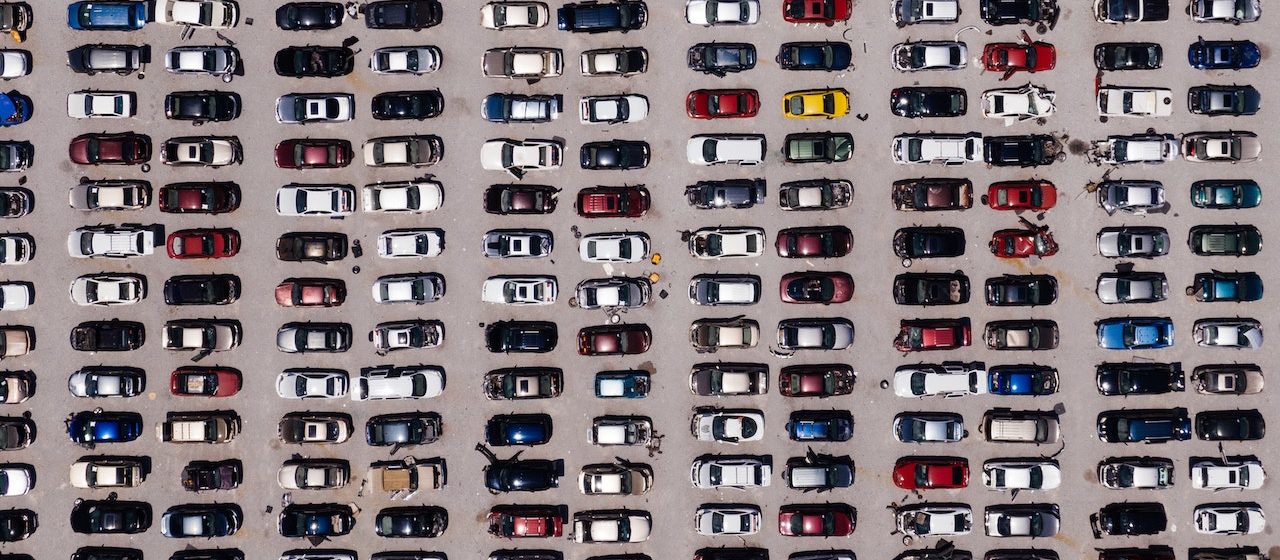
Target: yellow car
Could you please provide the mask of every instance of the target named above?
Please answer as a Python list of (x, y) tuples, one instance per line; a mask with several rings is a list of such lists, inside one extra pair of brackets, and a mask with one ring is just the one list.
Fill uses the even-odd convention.
[(789, 118), (803, 119), (810, 118), (835, 118), (847, 115), (850, 110), (850, 99), (848, 93), (844, 88), (833, 89), (798, 91), (785, 94), (782, 101), (782, 107), (784, 115)]

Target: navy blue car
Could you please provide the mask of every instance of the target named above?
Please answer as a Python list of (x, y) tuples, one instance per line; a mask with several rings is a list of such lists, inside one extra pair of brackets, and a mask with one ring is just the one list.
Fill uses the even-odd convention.
[(1188, 61), (1193, 68), (1205, 70), (1222, 69), (1237, 69), (1252, 68), (1260, 65), (1261, 53), (1259, 47), (1251, 41), (1207, 41), (1202, 38), (1196, 42), (1190, 45), (1188, 49)]
[(141, 415), (131, 412), (82, 411), (73, 415), (67, 426), (67, 433), (72, 442), (85, 444), (128, 442), (137, 439), (142, 432), (143, 427)]
[(990, 394), (1016, 396), (1020, 395), (1031, 396), (1048, 395), (1057, 392), (1059, 379), (1057, 370), (1049, 366), (1033, 365), (1001, 365), (988, 368), (988, 390)]
[(1110, 443), (1163, 443), (1169, 441), (1182, 441), (1190, 439), (1192, 431), (1191, 421), (1185, 408), (1175, 409), (1130, 409), (1106, 411), (1099, 414), (1097, 420), (1097, 434), (1100, 440)]
[(842, 71), (848, 69), (851, 63), (852, 51), (849, 44), (841, 42), (794, 42), (783, 44), (780, 48), (776, 60), (782, 70), (801, 70)]
[(489, 419), (486, 426), (486, 442), (493, 446), (532, 445), (546, 444), (552, 436), (552, 421), (550, 416), (545, 414), (513, 414), (495, 416)]
[(647, 21), (647, 7), (643, 1), (623, 0), (606, 3), (598, 3), (592, 0), (586, 2), (565, 4), (557, 10), (557, 28), (563, 31), (597, 33), (611, 31), (625, 32), (643, 28)]
[(844, 442), (851, 438), (853, 429), (853, 420), (851, 414), (846, 411), (796, 411), (791, 414), (790, 419), (786, 426), (788, 436), (794, 441)]
[(142, 0), (88, 0), (71, 3), (68, 7), (68, 26), (72, 29), (98, 31), (131, 31), (141, 29), (147, 21), (147, 4)]
[(498, 462), (485, 467), (484, 472), (485, 484), (488, 489), (499, 492), (513, 492), (522, 491), (527, 492), (547, 490), (558, 487), (559, 477), (564, 475), (564, 460), (525, 459)]

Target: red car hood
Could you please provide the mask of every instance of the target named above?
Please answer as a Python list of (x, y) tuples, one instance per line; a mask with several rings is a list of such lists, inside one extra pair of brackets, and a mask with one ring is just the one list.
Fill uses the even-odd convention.
[(951, 327), (942, 327), (938, 328), (921, 328), (923, 346), (927, 348), (932, 347), (950, 347), (958, 345), (957, 330)]

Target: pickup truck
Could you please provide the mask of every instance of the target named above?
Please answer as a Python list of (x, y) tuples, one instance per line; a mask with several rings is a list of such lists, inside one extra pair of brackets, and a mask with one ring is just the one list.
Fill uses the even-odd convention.
[(69, 256), (77, 258), (93, 258), (97, 257), (124, 258), (149, 255), (153, 253), (156, 245), (155, 227), (138, 225), (122, 225), (120, 226), (88, 226), (75, 229), (68, 235), (67, 246)]
[(157, 437), (163, 442), (182, 443), (227, 443), (233, 440), (241, 429), (241, 419), (232, 411), (203, 411), (201, 412), (174, 412), (168, 413), (166, 420), (156, 426)]

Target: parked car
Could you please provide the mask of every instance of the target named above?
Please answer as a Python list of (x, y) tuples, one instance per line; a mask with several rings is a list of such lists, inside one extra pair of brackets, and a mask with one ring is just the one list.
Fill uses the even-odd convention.
[[(102, 321), (88, 321), (80, 323), (71, 330), (70, 343), (73, 350), (88, 352), (114, 352), (135, 350), (141, 347), (145, 341), (145, 330), (142, 323), (134, 321), (124, 321), (117, 319)], [(15, 347), (23, 342), (19, 336), (6, 335), (6, 342)], [(7, 340), (12, 336), (12, 340)]]
[(89, 75), (94, 75), (100, 72), (109, 72), (124, 76), (141, 70), (144, 64), (150, 62), (150, 47), (146, 45), (100, 44), (92, 44), (78, 47), (67, 51), (67, 63), (73, 72)]
[(1255, 490), (1262, 486), (1266, 477), (1262, 464), (1254, 458), (1233, 458), (1229, 459), (1195, 459), (1191, 461), (1189, 473), (1193, 488), (1217, 491), (1225, 489)]
[(588, 443), (600, 446), (644, 446), (649, 444), (653, 435), (653, 424), (651, 418), (640, 416), (602, 416), (593, 418), (588, 434)]
[(896, 461), (893, 468), (893, 478), (896, 486), (909, 490), (950, 489), (962, 489), (968, 485), (969, 473), (968, 461), (962, 458), (946, 457), (903, 457)]
[(1012, 505), (995, 505), (987, 507), (985, 513), (985, 525), (987, 537), (1053, 537), (1059, 532), (1061, 521), (1058, 506), (1053, 504), (1016, 504)]
[(623, 33), (644, 28), (647, 22), (648, 11), (645, 2), (637, 0), (614, 0), (616, 1), (600, 4), (595, 2), (567, 3), (557, 10), (557, 28), (562, 31), (596, 33), (615, 31)]
[(348, 47), (307, 45), (309, 46), (291, 46), (278, 50), (274, 57), (274, 68), (277, 75), (296, 78), (315, 77), (331, 78), (349, 75), (354, 67), (354, 51)]
[(1200, 180), (1192, 183), (1190, 191), (1192, 205), (1198, 208), (1217, 209), (1240, 209), (1257, 207), (1261, 202), (1261, 191), (1259, 186), (1254, 180)]
[(399, 74), (420, 75), (434, 72), (439, 69), (442, 63), (443, 55), (438, 47), (428, 45), (426, 46), (408, 46), (384, 47), (376, 49), (372, 52), (368, 63), (371, 71), (375, 74)]
[(779, 257), (792, 258), (837, 258), (845, 256), (852, 250), (853, 240), (852, 232), (846, 226), (812, 226), (780, 229), (775, 240), (775, 248)]
[(748, 349), (759, 345), (759, 324), (753, 320), (738, 318), (728, 319), (704, 319), (693, 322), (689, 330), (689, 340), (695, 350), (701, 352), (715, 352), (722, 348), (733, 349)]
[(171, 213), (193, 213), (214, 215), (233, 211), (239, 208), (242, 193), (238, 184), (227, 182), (199, 182), (197, 183), (172, 183), (161, 187), (159, 195), (159, 207), (162, 212)]
[(790, 439), (794, 441), (809, 442), (846, 442), (852, 437), (853, 429), (853, 419), (849, 411), (818, 411), (800, 410), (791, 413), (785, 428)]
[[(229, 490), (238, 487), (243, 477), (243, 466), (240, 460), (236, 459), (217, 461), (191, 461), (182, 469), (181, 480), (183, 488), (190, 491), (217, 490)], [(240, 515), (235, 515), (237, 522)]]
[(1017, 88), (999, 88), (984, 91), (981, 98), (984, 117), (1002, 119), (1007, 126), (1017, 122), (1048, 117), (1056, 112), (1056, 93), (1040, 86), (1027, 84)]
[(1003, 136), (988, 136), (983, 138), (982, 154), (985, 162), (994, 166), (1017, 167), (1036, 167), (1053, 163), (1062, 152), (1062, 145), (1057, 139), (1049, 135), (1031, 134), (1033, 135)]
[(701, 181), (685, 188), (685, 196), (690, 206), (701, 209), (717, 209), (732, 208), (739, 209), (750, 208), (763, 202), (765, 197), (765, 181), (761, 179), (729, 179), (731, 180)]
[(1119, 318), (1104, 319), (1096, 322), (1099, 347), (1105, 349), (1125, 350), (1156, 349), (1173, 346), (1173, 324), (1170, 319), (1159, 317), (1125, 317)]
[(203, 74), (211, 76), (229, 76), (235, 73), (240, 64), (241, 57), (237, 48), (228, 46), (182, 46), (170, 49), (165, 56), (165, 68), (168, 72), (176, 74)]
[(1057, 442), (1061, 437), (1058, 413), (1050, 411), (1015, 411), (1007, 409), (993, 409), (984, 414), (981, 430), (985, 435), (988, 442), (1049, 444)]
[(424, 349), (437, 347), (442, 343), (444, 336), (443, 324), (438, 321), (416, 320), (379, 322), (369, 334), (377, 352), (383, 354), (396, 350), (411, 349)]
[(1122, 273), (1104, 273), (1098, 276), (1095, 292), (1100, 302), (1107, 304), (1150, 303), (1164, 301), (1168, 295), (1168, 281), (1163, 273), (1155, 272), (1126, 272)]
[(558, 336), (558, 332), (555, 323), (540, 321), (499, 321), (485, 326), (486, 347), (490, 352), (519, 353), (542, 353), (549, 352), (555, 348)]
[(1261, 533), (1265, 528), (1266, 524), (1264, 512), (1259, 505), (1246, 504), (1212, 504), (1197, 506), (1193, 513), (1197, 533), (1217, 535), (1237, 535)]
[(68, 377), (68, 390), (73, 396), (87, 398), (121, 397), (125, 398), (137, 396), (145, 390), (146, 373), (140, 368), (112, 366), (86, 366), (75, 371)]
[(721, 363), (695, 364), (690, 374), (690, 389), (693, 394), (703, 396), (732, 396), (766, 394), (768, 385), (768, 370), (766, 366), (755, 364)]
[(365, 18), (366, 28), (373, 29), (410, 30), (417, 32), (439, 24), (442, 19), (442, 6), (438, 0), (376, 0), (361, 6)]
[(651, 533), (652, 517), (648, 512), (627, 510), (588, 510), (575, 513), (573, 517), (573, 540), (578, 543), (636, 543), (648, 541)]
[(957, 442), (967, 436), (962, 417), (958, 414), (937, 412), (904, 412), (895, 415), (892, 426), (892, 432), (898, 441), (904, 443), (948, 443)]
[(312, 1), (288, 2), (277, 8), (275, 14), (276, 26), (283, 30), (298, 31), (327, 30), (339, 27), (344, 20), (344, 10), (342, 4), (335, 2)]
[(1182, 138), (1182, 155), (1188, 162), (1219, 162), (1236, 163), (1256, 161), (1261, 151), (1261, 145), (1255, 133), (1249, 132), (1227, 131), (1225, 132), (1198, 132), (1185, 134)]
[(956, 70), (964, 68), (967, 64), (968, 54), (967, 47), (963, 42), (949, 41), (916, 41), (896, 44), (891, 51), (891, 60), (893, 68), (901, 72), (912, 72), (926, 70)]
[(277, 529), (280, 536), (288, 538), (329, 538), (346, 535), (351, 531), (356, 522), (350, 506), (331, 503), (318, 503), (316, 504), (289, 504), (282, 509), (278, 517)]
[(501, 30), (514, 29), (536, 29), (547, 25), (549, 18), (549, 11), (545, 3), (533, 1), (491, 1), (481, 7), (481, 25), (487, 29)]
[(856, 521), (856, 510), (847, 504), (790, 504), (779, 507), (778, 522), (779, 532), (782, 536), (813, 537), (849, 536), (854, 532)]
[(810, 397), (826, 398), (825, 397), (846, 395), (852, 392), (857, 373), (850, 366), (843, 364), (810, 364), (783, 367), (779, 375), (779, 393), (784, 396), (801, 398)]
[(899, 305), (951, 305), (967, 303), (970, 296), (970, 281), (961, 271), (950, 273), (903, 273), (895, 276), (893, 286), (894, 302)]
[(895, 349), (902, 352), (954, 349), (970, 345), (970, 323), (967, 317), (960, 319), (929, 319), (901, 320), (900, 325), (900, 330), (894, 341)]
[(896, 209), (902, 211), (929, 211), (962, 210), (973, 207), (973, 184), (966, 179), (921, 178), (895, 181), (892, 186), (891, 197)]
[(809, 132), (788, 134), (784, 139), (784, 144), (782, 150), (784, 161), (788, 163), (835, 163), (847, 161), (851, 158), (854, 148), (852, 134), (841, 132)]
[(1052, 490), (1060, 487), (1062, 479), (1061, 469), (1057, 461), (1049, 459), (995, 459), (984, 462), (982, 469), (984, 485), (990, 489), (1004, 491), (1023, 491)]
[[(92, 445), (112, 443), (125, 443), (133, 441), (141, 436), (143, 428), (141, 415), (135, 412), (113, 411), (103, 411), (99, 409), (92, 411), (83, 411), (72, 414), (66, 428), (68, 437), (74, 443), (84, 445)], [(19, 437), (13, 439), (13, 444), (18, 448), (25, 447), (31, 440), (30, 433), (23, 437), (20, 433)]]
[(1105, 411), (1098, 415), (1097, 424), (1097, 434), (1099, 439), (1108, 443), (1163, 443), (1169, 441), (1180, 441), (1191, 439), (1192, 425), (1185, 409), (1177, 409), (1129, 409)]
[(1094, 53), (1095, 66), (1100, 70), (1118, 71), (1127, 70), (1149, 70), (1158, 69), (1162, 66), (1163, 58), (1163, 50), (1160, 44), (1152, 42), (1118, 42), (1116, 43), (1102, 43), (1095, 46)]
[[(139, 534), (148, 530), (152, 522), (152, 508), (148, 502), (121, 500), (90, 500), (80, 500), (72, 507), (70, 515), (70, 525), (73, 532), (81, 534)], [(36, 522), (34, 513), (27, 510), (8, 510), (14, 514), (27, 512), (24, 526), (19, 519), (9, 518), (3, 523), (5, 538), (16, 533), (23, 536), (11, 540), (20, 540), (35, 530)], [(25, 532), (19, 529), (25, 526)]]
[(415, 90), (386, 92), (374, 95), (371, 101), (371, 112), (374, 119), (379, 120), (422, 120), (439, 116), (443, 112), (444, 102), (443, 96), (439, 90)]
[(437, 413), (410, 412), (408, 413), (388, 414), (373, 416), (366, 421), (365, 434), (366, 443), (371, 446), (389, 446), (400, 447), (430, 444), (438, 440), (443, 431), (443, 421)]
[(895, 23), (900, 26), (931, 23), (938, 24), (954, 23), (957, 19), (960, 11), (958, 2), (954, 0), (895, 0), (892, 5), (892, 12)]
[(1265, 421), (1261, 413), (1254, 409), (1247, 410), (1214, 410), (1198, 412), (1195, 418), (1195, 432), (1198, 439), (1208, 441), (1252, 441), (1262, 439), (1265, 435)]
[(344, 259), (347, 254), (347, 236), (341, 233), (323, 232), (291, 232), (281, 235), (276, 244), (276, 257), (280, 260), (290, 262), (311, 262), (326, 263)]
[(1111, 489), (1163, 489), (1173, 487), (1174, 466), (1172, 461), (1163, 458), (1145, 457), (1130, 457), (1128, 458), (1111, 458), (1099, 463), (1097, 472), (1099, 481), (1104, 487)]
[(233, 368), (217, 366), (184, 366), (176, 369), (170, 374), (169, 385), (170, 392), (175, 396), (228, 397), (237, 394), (243, 386), (243, 377), (240, 371)]
[[(135, 31), (143, 28), (148, 20), (148, 10), (147, 3), (140, 0), (126, 0), (122, 1), (100, 2), (80, 1), (71, 3), (68, 7), (68, 27), (75, 30), (96, 31)], [(6, 21), (11, 21), (10, 26), (21, 24), (29, 25), (32, 14), (29, 6), (23, 3), (6, 6)], [(19, 17), (15, 20), (7, 19), (14, 15)], [(25, 10), (21, 6), (26, 6)]]
[(783, 351), (812, 350), (845, 350), (853, 343), (854, 331), (852, 320), (838, 318), (818, 318), (786, 319), (779, 321), (777, 332), (777, 345)]
[(963, 256), (965, 249), (965, 239), (963, 230), (955, 227), (916, 227), (902, 228), (896, 231), (893, 238), (893, 246), (895, 254), (902, 258), (942, 258)]
[(1167, 255), (1170, 248), (1170, 239), (1168, 233), (1164, 228), (1151, 226), (1122, 226), (1102, 228), (1097, 235), (1097, 245), (1098, 251), (1101, 256), (1113, 258), (1149, 258)]
[(1050, 275), (1036, 274), (1021, 275), (1007, 274), (1003, 276), (988, 278), (984, 284), (985, 301), (988, 305), (997, 306), (1034, 306), (1051, 304), (1056, 301), (1058, 293), (1058, 283), (1055, 277)]
[(1246, 40), (1216, 40), (1208, 41), (1201, 38), (1188, 46), (1188, 61), (1192, 68), (1203, 70), (1235, 70), (1253, 68), (1259, 65), (1261, 58), (1261, 51), (1256, 43)]
[(1180, 363), (1135, 362), (1133, 363), (1105, 363), (1097, 365), (1095, 378), (1098, 391), (1101, 395), (1160, 394), (1184, 391), (1185, 383)]
[(1198, 394), (1239, 395), (1256, 394), (1262, 391), (1264, 384), (1264, 377), (1260, 368), (1253, 364), (1219, 364), (1198, 366), (1194, 369), (1191, 376)]
[(896, 529), (911, 538), (958, 536), (968, 534), (972, 527), (972, 511), (969, 506), (961, 504), (947, 504), (928, 503), (899, 506), (893, 509)]
[(852, 50), (847, 42), (795, 42), (783, 43), (780, 47), (776, 60), (780, 68), (784, 70), (815, 71), (842, 71), (849, 68), (852, 58)]
[(1193, 330), (1193, 338), (1198, 346), (1206, 347), (1236, 348), (1257, 349), (1263, 344), (1263, 334), (1261, 325), (1257, 320), (1245, 318), (1234, 319), (1203, 319), (1195, 322)]
[(215, 274), (211, 275), (183, 275), (170, 277), (166, 280), (163, 290), (166, 305), (227, 305), (235, 301), (239, 298), (241, 290), (241, 283), (239, 277), (226, 274)]
[(136, 180), (87, 180), (71, 186), (68, 191), (68, 200), (71, 208), (84, 211), (138, 210), (148, 207), (151, 202), (151, 186), (149, 182)]
[(686, 99), (686, 113), (690, 118), (699, 119), (749, 118), (757, 115), (760, 107), (760, 99), (757, 91), (752, 89), (699, 89), (689, 93)]
[(1099, 206), (1110, 215), (1118, 211), (1135, 214), (1146, 214), (1150, 211), (1156, 211), (1168, 208), (1164, 187), (1159, 181), (1129, 180), (1105, 181), (1099, 184), (1097, 189)]
[(796, 272), (786, 274), (781, 278), (779, 286), (779, 297), (785, 303), (817, 303), (826, 304), (847, 302), (852, 298), (854, 287), (853, 278), (846, 273), (840, 272)]

